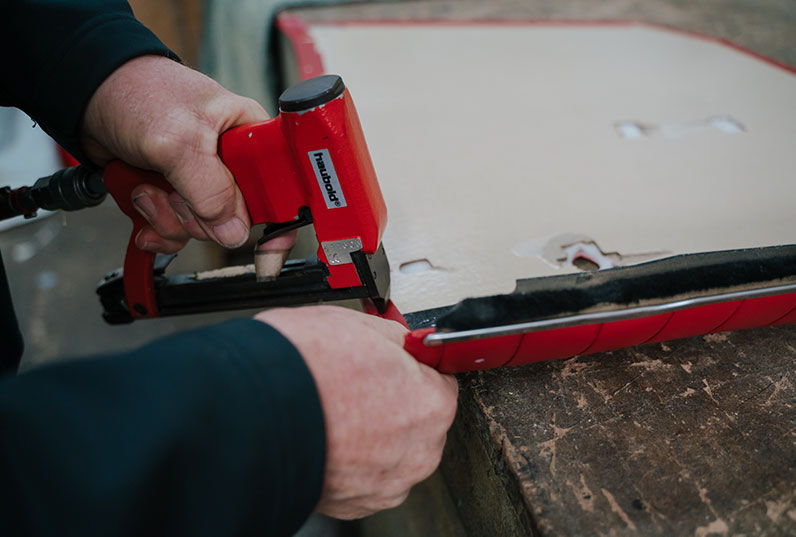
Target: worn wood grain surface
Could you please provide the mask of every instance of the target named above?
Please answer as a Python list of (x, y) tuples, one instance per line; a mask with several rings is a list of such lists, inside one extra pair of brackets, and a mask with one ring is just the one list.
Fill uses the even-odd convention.
[[(486, 529), (495, 525), (493, 514), (498, 504), (516, 520), (510, 534), (538, 531), (542, 535), (796, 535), (796, 507), (793, 496), (796, 483), (796, 408), (796, 326), (719, 334), (522, 367), (463, 375), (460, 416), (451, 436), (443, 468), (456, 502), (469, 507), (459, 511), (470, 527)], [(474, 465), (466, 459), (481, 451), (477, 465), (486, 468), (491, 480), (500, 482), (500, 498), (492, 491), (470, 486)]]

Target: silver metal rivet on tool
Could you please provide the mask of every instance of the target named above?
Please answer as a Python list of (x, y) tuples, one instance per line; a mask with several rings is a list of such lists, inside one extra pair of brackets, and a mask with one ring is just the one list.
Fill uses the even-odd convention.
[(321, 246), (325, 254), (330, 265), (339, 265), (352, 263), (351, 253), (357, 251), (362, 250), (362, 241), (358, 238), (333, 241), (322, 242)]

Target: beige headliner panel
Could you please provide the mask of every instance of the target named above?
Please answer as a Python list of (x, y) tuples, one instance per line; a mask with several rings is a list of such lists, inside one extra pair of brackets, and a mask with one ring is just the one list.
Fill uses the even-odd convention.
[[(388, 208), (390, 221), (383, 240), (392, 266), (392, 297), (403, 312), (451, 304), (463, 298), (512, 291), (516, 279), (567, 272), (538, 257), (550, 237), (572, 232), (594, 239), (603, 252), (661, 255), (796, 242), (796, 75), (725, 46), (694, 37), (644, 26), (360, 25), (314, 25), (309, 28), (327, 71), (341, 74), (355, 99)], [(435, 269), (418, 273), (403, 273), (400, 265), (426, 258)], [(616, 123), (635, 122), (645, 126), (643, 130), (628, 129), (635, 139), (620, 137)], [(742, 132), (725, 132), (727, 126), (742, 125)], [(711, 118), (731, 118), (711, 125)]]

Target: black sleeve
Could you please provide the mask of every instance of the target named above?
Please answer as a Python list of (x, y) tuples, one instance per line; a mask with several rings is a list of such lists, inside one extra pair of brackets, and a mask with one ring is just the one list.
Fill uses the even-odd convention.
[(15, 372), (18, 368), (23, 351), (23, 341), (15, 313), (2, 257), (0, 252), (0, 377)]
[(137, 536), (142, 535), (291, 535), (314, 508), (320, 496), (325, 461), (325, 435), (322, 410), (312, 377), (296, 349), (273, 328), (253, 320), (236, 320), (170, 337), (125, 355), (68, 362), (0, 380), (0, 534), (13, 535)]
[(156, 36), (136, 20), (127, 2), (119, 0), (0, 0), (0, 7), (0, 105), (18, 107), (24, 111), (71, 154), (81, 160), (85, 160), (80, 149), (78, 132), (84, 111), (93, 92), (108, 75), (128, 60), (141, 55), (156, 54), (178, 59)]

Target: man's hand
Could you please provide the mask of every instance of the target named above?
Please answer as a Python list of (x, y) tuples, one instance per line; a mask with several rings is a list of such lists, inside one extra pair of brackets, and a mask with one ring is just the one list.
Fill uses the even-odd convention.
[(317, 306), (304, 308), (269, 310), (254, 317), (276, 328), (295, 345), (304, 358), (316, 382), (324, 412), (327, 438), (327, 459), (323, 493), (317, 511), (336, 518), (353, 519), (398, 505), (404, 500), (412, 486), (430, 475), (439, 464), (447, 432), (454, 418), (458, 387), (454, 377), (440, 374), (413, 359), (402, 348), (406, 329), (397, 323), (339, 307)]
[[(257, 102), (231, 93), (210, 78), (167, 58), (156, 56), (142, 56), (129, 61), (117, 69), (99, 86), (86, 107), (82, 129), (82, 143), (87, 156), (97, 164), (103, 166), (113, 159), (120, 159), (134, 166), (162, 173), (177, 191), (169, 195), (160, 189), (144, 185), (133, 191), (134, 204), (152, 226), (141, 231), (135, 241), (138, 248), (163, 253), (172, 253), (180, 249), (191, 236), (203, 240), (211, 239), (226, 247), (238, 247), (248, 239), (251, 224), (243, 198), (231, 174), (219, 157), (217, 151), (219, 135), (233, 126), (266, 120), (269, 116)], [(269, 242), (270, 249), (289, 249), (295, 241), (295, 233)]]

